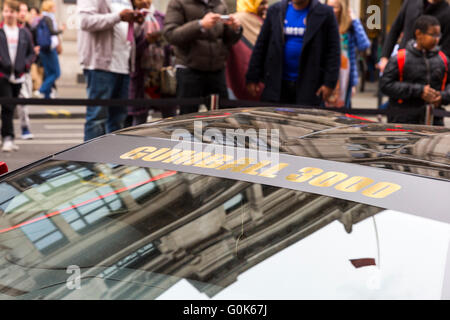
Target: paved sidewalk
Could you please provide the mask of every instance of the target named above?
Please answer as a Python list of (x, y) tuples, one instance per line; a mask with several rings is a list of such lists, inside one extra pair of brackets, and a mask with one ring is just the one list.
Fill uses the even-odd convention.
[[(82, 106), (43, 106), (32, 105), (28, 106), (29, 114), (31, 119), (42, 118), (85, 118), (85, 111), (86, 107)], [(76, 85), (69, 85), (63, 84), (59, 85), (57, 81), (58, 90), (57, 94), (57, 98), (68, 98), (85, 99), (87, 96), (86, 92), (86, 88), (84, 84)]]

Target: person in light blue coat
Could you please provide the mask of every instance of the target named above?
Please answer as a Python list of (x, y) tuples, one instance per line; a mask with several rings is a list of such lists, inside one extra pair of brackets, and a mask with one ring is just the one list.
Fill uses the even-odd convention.
[(362, 52), (369, 48), (371, 44), (359, 19), (354, 14), (350, 7), (348, 0), (327, 0), (327, 4), (333, 7), (339, 26), (339, 31), (341, 38), (341, 66), (340, 70), (339, 81), (334, 93), (330, 99), (324, 104), (329, 107), (340, 107), (351, 108), (351, 97), (356, 91), (356, 87), (358, 83), (357, 50)]

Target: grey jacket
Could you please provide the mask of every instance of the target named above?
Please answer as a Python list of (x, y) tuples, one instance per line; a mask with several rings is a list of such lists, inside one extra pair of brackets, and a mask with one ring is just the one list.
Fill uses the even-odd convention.
[(111, 64), (113, 51), (113, 30), (115, 25), (121, 21), (119, 14), (111, 13), (110, 4), (110, 0), (77, 0), (77, 9), (80, 20), (80, 27), (78, 37), (78, 50), (80, 57), (80, 62), (84, 68), (104, 70), (108, 72)]

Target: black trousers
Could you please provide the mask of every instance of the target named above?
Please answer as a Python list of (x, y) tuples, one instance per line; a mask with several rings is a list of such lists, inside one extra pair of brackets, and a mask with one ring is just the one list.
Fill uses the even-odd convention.
[[(3, 104), (1, 107), (1, 134), (2, 138), (9, 137), (14, 138), (13, 116), (14, 116), (15, 105), (7, 104)], [(13, 84), (9, 82), (7, 78), (0, 78), (0, 97), (5, 98), (18, 98), (21, 88), (21, 84)]]
[[(176, 73), (177, 83), (177, 98), (196, 98), (205, 97), (212, 94), (218, 94), (221, 98), (228, 99), (228, 94), (225, 75), (225, 70), (223, 70), (212, 72), (207, 72), (186, 68), (178, 68)], [(184, 106), (180, 108), (180, 114), (186, 114), (196, 112), (198, 112), (198, 105), (191, 106)]]

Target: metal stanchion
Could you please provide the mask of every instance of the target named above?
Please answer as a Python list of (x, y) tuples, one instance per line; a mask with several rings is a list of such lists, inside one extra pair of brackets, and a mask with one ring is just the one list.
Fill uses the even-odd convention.
[(210, 96), (210, 110), (218, 110), (219, 108), (219, 96), (218, 94), (214, 94)]
[(427, 104), (426, 106), (425, 125), (431, 125), (433, 124), (434, 114), (433, 115), (434, 110), (434, 106), (430, 104)]

